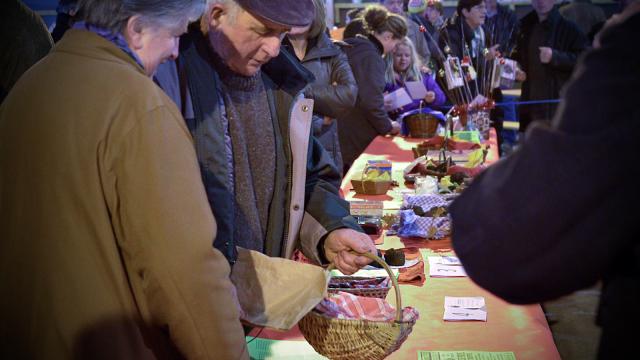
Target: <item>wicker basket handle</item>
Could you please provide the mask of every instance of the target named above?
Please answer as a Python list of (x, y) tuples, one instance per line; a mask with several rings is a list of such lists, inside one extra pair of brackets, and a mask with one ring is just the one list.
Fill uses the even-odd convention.
[[(399, 285), (396, 278), (391, 269), (385, 261), (376, 255), (368, 252), (366, 253), (360, 253), (351, 251), (352, 254), (360, 256), (364, 256), (378, 263), (385, 269), (389, 276), (392, 281), (393, 286), (395, 291), (396, 303), (396, 322), (402, 322), (402, 305)], [(331, 263), (327, 269), (329, 271), (333, 269), (336, 269), (335, 264)]]

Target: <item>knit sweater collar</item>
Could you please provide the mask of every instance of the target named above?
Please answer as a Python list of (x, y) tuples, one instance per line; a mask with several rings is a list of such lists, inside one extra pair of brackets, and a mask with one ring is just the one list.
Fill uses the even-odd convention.
[(252, 91), (256, 89), (259, 81), (261, 81), (261, 72), (260, 70), (252, 76), (245, 76), (237, 73), (227, 66), (227, 65), (214, 49), (211, 47), (210, 55), (212, 63), (224, 85), (230, 90), (245, 91)]

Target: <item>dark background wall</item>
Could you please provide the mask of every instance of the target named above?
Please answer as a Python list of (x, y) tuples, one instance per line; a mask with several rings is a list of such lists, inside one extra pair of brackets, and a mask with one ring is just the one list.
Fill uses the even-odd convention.
[[(55, 23), (56, 7), (59, 0), (22, 0), (25, 4), (42, 16), (44, 20), (50, 28)], [(344, 16), (347, 11), (355, 7), (360, 7), (365, 6), (370, 3), (379, 3), (375, 0), (363, 0), (360, 4), (355, 4), (350, 0), (334, 0), (334, 5), (337, 25), (344, 25)], [(611, 0), (592, 0), (592, 2), (603, 8), (605, 12), (608, 16), (618, 11), (618, 3)], [(525, 0), (523, 1), (515, 1), (514, 7), (519, 17), (521, 17), (531, 10), (530, 1)], [(445, 16), (449, 16), (454, 12), (457, 1), (448, 0), (444, 0)]]

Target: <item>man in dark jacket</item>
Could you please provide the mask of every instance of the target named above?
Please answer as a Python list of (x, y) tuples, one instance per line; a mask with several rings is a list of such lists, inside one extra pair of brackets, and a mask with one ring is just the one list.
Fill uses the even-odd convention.
[(504, 56), (509, 57), (514, 48), (518, 30), (518, 20), (514, 11), (503, 5), (498, 4), (496, 0), (486, 0), (485, 2), (487, 9), (487, 17), (483, 26), (490, 44), (498, 44), (500, 45), (498, 49)]
[(640, 48), (628, 44), (640, 31), (640, 2), (599, 33), (600, 44), (582, 58), (551, 127), (544, 124), (531, 125), (519, 150), (478, 176), (472, 184), (450, 207), (453, 223), (453, 246), (470, 277), (481, 286), (510, 302), (521, 304), (536, 303), (557, 298), (602, 280), (603, 286), (597, 322), (602, 328), (599, 359), (623, 359), (636, 352), (637, 337), (632, 325), (640, 323), (640, 232), (633, 212), (628, 210), (640, 201), (639, 189), (632, 181), (639, 175), (638, 167), (633, 165), (637, 156), (637, 135), (640, 128), (640, 113), (637, 108), (640, 54)]
[[(554, 100), (559, 98), (561, 89), (570, 77), (578, 56), (587, 46), (587, 38), (578, 28), (575, 24), (563, 18), (554, 5), (556, 0), (533, 0), (531, 6), (535, 9), (520, 20), (520, 32), (516, 44), (516, 49), (513, 57), (520, 65), (522, 69), (526, 74), (526, 79), (522, 85), (521, 101), (535, 100)], [(541, 121), (550, 122), (557, 107), (554, 103), (535, 105), (520, 106), (520, 131), (524, 131), (532, 121)]]
[(218, 235), (214, 244), (234, 263), (236, 245), (273, 256), (290, 257), (297, 247), (315, 263), (334, 262), (342, 272), (352, 273), (369, 262), (367, 258), (350, 254), (349, 250), (364, 252), (376, 250), (372, 242), (361, 230), (349, 213), (348, 204), (337, 195), (340, 178), (328, 155), (310, 134), (313, 101), (302, 97), (302, 91), (312, 77), (288, 52), (279, 52), (281, 36), (292, 27), (301, 27), (309, 24), (313, 15), (313, 6), (310, 0), (299, 1), (281, 0), (267, 3), (259, 0), (210, 1), (199, 26), (192, 26), (187, 34), (180, 38), (181, 54), (176, 63), (167, 63), (159, 69), (156, 80), (181, 109), (194, 138), (198, 158), (207, 195), (218, 225)]

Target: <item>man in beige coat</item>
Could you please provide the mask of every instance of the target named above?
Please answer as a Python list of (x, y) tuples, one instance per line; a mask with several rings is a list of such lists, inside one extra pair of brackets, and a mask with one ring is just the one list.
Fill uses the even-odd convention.
[(158, 358), (225, 359), (247, 358), (246, 346), (229, 276), (229, 266), (223, 255), (211, 246), (217, 230), (202, 184), (191, 138), (177, 107), (149, 78), (161, 61), (177, 57), (178, 37), (186, 28), (187, 21), (197, 18), (203, 8), (203, 0), (167, 0), (151, 8), (143, 1), (84, 0), (79, 3), (82, 21), (69, 31), (49, 55), (23, 75), (0, 108), (0, 312), (0, 359), (67, 359), (71, 358), (142, 359)]

